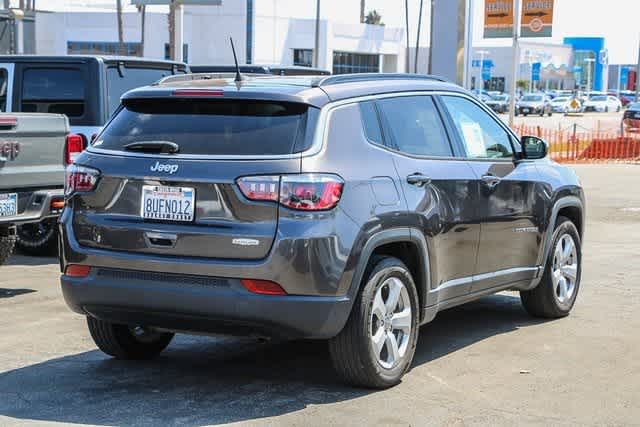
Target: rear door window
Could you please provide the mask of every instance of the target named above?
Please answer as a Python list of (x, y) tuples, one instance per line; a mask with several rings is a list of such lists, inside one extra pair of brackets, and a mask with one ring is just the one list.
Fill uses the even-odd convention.
[(403, 96), (403, 97), (380, 99), (377, 103), (384, 120), (384, 132), (385, 138), (390, 137), (392, 146), (400, 151), (412, 155), (442, 157), (448, 157), (453, 155), (452, 149), (442, 121), (431, 96)]
[(100, 149), (125, 151), (125, 146), (134, 142), (151, 141), (167, 141), (179, 144), (179, 154), (206, 155), (277, 155), (290, 154), (306, 149), (305, 131), (308, 113), (313, 108), (299, 103), (246, 100), (141, 99), (137, 100), (127, 100), (92, 146)]
[(108, 115), (111, 116), (120, 104), (120, 99), (123, 94), (132, 89), (149, 85), (167, 76), (172, 75), (172, 71), (168, 69), (132, 67), (122, 67), (122, 76), (117, 67), (107, 67), (107, 86), (108, 108)]
[(65, 114), (69, 117), (82, 117), (85, 112), (85, 80), (82, 70), (73, 68), (26, 68), (22, 76), (21, 112), (31, 112)]

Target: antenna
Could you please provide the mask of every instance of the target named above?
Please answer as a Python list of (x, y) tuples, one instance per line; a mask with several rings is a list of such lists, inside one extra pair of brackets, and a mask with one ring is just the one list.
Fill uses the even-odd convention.
[(234, 45), (232, 37), (230, 37), (230, 41), (236, 69), (236, 73), (234, 81), (236, 82), (240, 82), (246, 79), (244, 77), (240, 72), (240, 68), (238, 62)]

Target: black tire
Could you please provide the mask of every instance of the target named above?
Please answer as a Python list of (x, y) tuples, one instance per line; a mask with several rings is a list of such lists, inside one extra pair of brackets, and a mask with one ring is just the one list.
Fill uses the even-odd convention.
[(57, 227), (57, 218), (49, 218), (37, 223), (25, 224), (17, 227), (16, 240), (16, 247), (22, 252), (29, 255), (38, 256), (45, 256), (56, 255), (58, 246), (57, 243), (58, 238)]
[(148, 335), (137, 336), (133, 331), (136, 329), (126, 325), (116, 324), (104, 321), (88, 316), (87, 322), (90, 333), (95, 343), (101, 351), (118, 359), (129, 360), (146, 360), (154, 358), (168, 346), (174, 335), (173, 333), (159, 332), (142, 329), (143, 333)]
[[(412, 276), (407, 268), (400, 260), (390, 257), (376, 257), (371, 260), (363, 278), (363, 283), (354, 303), (350, 316), (343, 330), (335, 337), (329, 340), (329, 349), (334, 368), (340, 377), (350, 385), (381, 389), (390, 387), (400, 382), (401, 378), (409, 368), (413, 359), (418, 336), (419, 318), (418, 296)], [(372, 313), (374, 299), (379, 288), (385, 287), (385, 281), (390, 278), (398, 278), (406, 288), (411, 307), (411, 330), (408, 337), (407, 345), (404, 355), (395, 366), (388, 369), (380, 364), (371, 344), (372, 324), (373, 320)]]
[[(570, 312), (576, 300), (580, 285), (582, 260), (581, 251), (580, 237), (576, 228), (572, 221), (565, 217), (560, 216), (557, 220), (548, 256), (546, 262), (543, 276), (539, 284), (532, 290), (520, 292), (521, 301), (526, 311), (531, 315), (535, 317), (550, 318), (558, 318), (567, 316)], [(562, 237), (568, 234), (572, 239), (575, 244), (577, 260), (577, 271), (573, 293), (566, 303), (562, 304), (558, 299), (552, 277), (554, 260), (554, 249)]]
[(15, 236), (0, 236), (0, 265), (5, 264), (12, 254), (14, 250), (15, 242)]
[(605, 106), (604, 112), (607, 113), (609, 112), (608, 106)]

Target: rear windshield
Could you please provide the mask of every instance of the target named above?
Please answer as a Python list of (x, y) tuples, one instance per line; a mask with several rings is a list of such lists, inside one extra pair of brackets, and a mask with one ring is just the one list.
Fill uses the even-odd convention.
[(136, 142), (147, 141), (168, 141), (179, 145), (179, 154), (210, 155), (279, 155), (295, 153), (306, 149), (305, 127), (307, 123), (308, 110), (317, 110), (304, 104), (286, 102), (233, 100), (212, 100), (174, 99), (170, 100), (147, 99), (143, 100), (127, 100), (93, 145), (97, 148), (111, 150), (123, 150), (126, 145)]

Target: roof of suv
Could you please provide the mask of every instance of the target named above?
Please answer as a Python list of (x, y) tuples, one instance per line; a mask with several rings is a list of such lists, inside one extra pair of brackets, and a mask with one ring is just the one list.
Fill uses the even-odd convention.
[(415, 91), (435, 91), (466, 92), (463, 88), (438, 77), (433, 76), (409, 74), (356, 74), (325, 76), (261, 76), (251, 75), (241, 82), (234, 82), (232, 74), (189, 74), (168, 77), (153, 85), (132, 90), (124, 95), (122, 99), (141, 98), (155, 98), (178, 97), (185, 98), (209, 96), (230, 98), (298, 102), (306, 103), (319, 108), (330, 102), (358, 97), (377, 95), (387, 93)]

